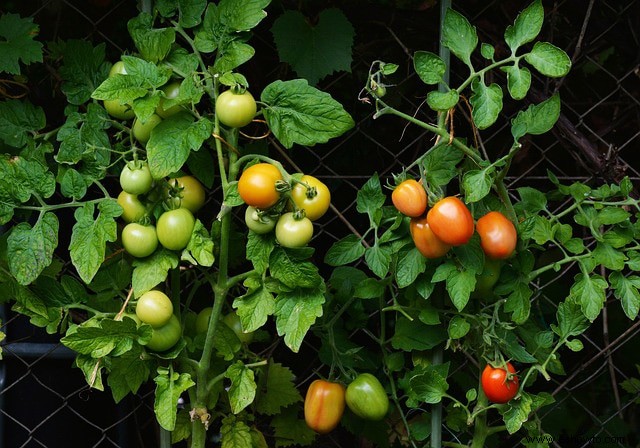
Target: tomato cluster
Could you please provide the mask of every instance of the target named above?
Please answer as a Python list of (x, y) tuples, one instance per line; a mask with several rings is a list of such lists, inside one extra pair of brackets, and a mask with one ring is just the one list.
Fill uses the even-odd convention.
[(152, 336), (150, 341), (146, 345), (149, 349), (160, 352), (168, 350), (176, 344), (181, 337), (182, 331), (179, 319), (173, 313), (173, 306), (171, 301), (167, 295), (160, 291), (156, 290), (151, 290), (141, 295), (136, 304), (135, 311), (135, 315), (141, 323), (147, 324), (152, 327)]
[(275, 230), (275, 236), (277, 241), (281, 246), (289, 248), (305, 247), (311, 239), (314, 231), (312, 222), (322, 217), (327, 211), (330, 205), (331, 195), (327, 186), (312, 175), (303, 175), (286, 181), (280, 171), (275, 165), (263, 162), (252, 165), (245, 169), (238, 180), (238, 192), (241, 198), (247, 206), (245, 213), (245, 222), (250, 231), (260, 234), (267, 234)]
[(378, 421), (384, 419), (389, 409), (389, 401), (386, 391), (378, 379), (370, 373), (361, 373), (346, 387), (340, 383), (319, 379), (313, 381), (307, 391), (304, 404), (305, 421), (309, 427), (318, 433), (325, 434), (335, 429), (341, 420), (345, 407), (359, 417), (365, 420)]

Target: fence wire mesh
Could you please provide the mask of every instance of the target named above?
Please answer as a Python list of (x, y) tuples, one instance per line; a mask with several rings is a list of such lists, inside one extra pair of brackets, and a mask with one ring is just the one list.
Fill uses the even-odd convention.
[[(507, 184), (512, 192), (520, 186), (550, 187), (546, 172), (551, 171), (563, 182), (611, 182), (628, 175), (637, 187), (640, 175), (637, 153), (640, 140), (640, 0), (545, 0), (546, 20), (541, 37), (566, 51), (574, 63), (570, 74), (559, 82), (533, 78), (532, 102), (559, 91), (563, 102), (562, 117), (553, 132), (529, 139), (514, 164)], [(270, 152), (282, 161), (286, 168), (313, 174), (329, 185), (333, 195), (333, 207), (314, 238), (319, 260), (333, 242), (368, 225), (354, 208), (357, 189), (376, 171), (384, 181), (400, 171), (433, 143), (434, 136), (396, 118), (373, 119), (373, 107), (356, 99), (374, 59), (400, 64), (388, 97), (394, 106), (428, 121), (436, 119), (424, 104), (426, 92), (412, 69), (411, 55), (417, 50), (438, 51), (438, 6), (435, 0), (418, 1), (338, 2), (357, 30), (351, 73), (337, 73), (321, 82), (320, 87), (342, 102), (357, 122), (353, 131), (320, 147), (285, 150), (270, 140)], [(110, 394), (89, 390), (80, 371), (71, 367), (73, 357), (55, 338), (38, 331), (7, 309), (2, 322), (7, 338), (3, 345), (4, 358), (0, 363), (0, 445), (8, 447), (138, 447), (158, 445), (157, 430), (153, 416), (153, 392), (150, 388), (114, 406)], [(615, 297), (609, 296), (603, 312), (588, 332), (579, 337), (586, 348), (578, 353), (562, 353), (565, 375), (553, 375), (550, 383), (538, 386), (553, 394), (557, 402), (538, 413), (548, 433), (557, 435), (550, 447), (640, 446), (638, 405), (640, 391), (627, 392), (620, 383), (639, 377), (637, 347), (640, 340), (640, 321), (628, 321)], [(7, 0), (0, 5), (0, 10), (33, 17), (46, 41), (75, 38), (105, 44), (111, 60), (131, 49), (125, 22), (137, 12), (134, 2), (126, 0)], [(504, 29), (528, 2), (482, 1), (454, 2), (453, 7), (470, 19), (483, 42), (501, 42)], [(479, 135), (468, 127), (468, 110), (463, 107), (455, 111), (456, 134), (476, 139), (481, 149), (494, 158), (509, 150), (510, 143), (509, 122), (520, 106), (507, 104), (497, 125)], [(253, 39), (258, 57), (248, 67), (248, 77), (258, 92), (262, 82), (292, 75), (287, 67), (279, 63), (267, 20)], [(567, 295), (567, 277), (576, 274), (572, 266), (534, 283), (533, 306), (554, 306)], [(61, 110), (54, 93), (59, 82), (52, 70), (32, 87), (34, 96), (50, 99), (50, 110)], [(451, 85), (460, 84), (468, 69), (453, 63)], [(444, 440), (459, 442), (463, 434), (444, 428)], [(521, 446), (520, 437), (502, 438), (500, 447)], [(314, 366), (296, 372), (302, 382), (313, 372)], [(213, 189), (208, 204), (215, 209), (220, 192)], [(302, 349), (312, 353), (319, 349), (309, 342)], [(337, 439), (331, 446), (341, 446)]]

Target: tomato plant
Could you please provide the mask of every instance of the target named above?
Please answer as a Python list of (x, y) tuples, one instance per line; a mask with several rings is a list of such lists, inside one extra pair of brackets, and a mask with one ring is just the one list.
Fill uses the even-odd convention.
[(153, 183), (153, 179), (147, 163), (146, 161), (131, 161), (125, 165), (120, 174), (120, 184), (123, 190), (128, 193), (134, 195), (138, 195), (146, 193), (151, 189)]
[(297, 181), (291, 191), (291, 197), (296, 207), (305, 211), (305, 216), (312, 221), (315, 221), (324, 215), (329, 208), (331, 200), (331, 196), (329, 188), (322, 182), (313, 176), (307, 175), (303, 175), (298, 183)]
[(182, 330), (179, 319), (175, 315), (171, 315), (167, 323), (159, 327), (153, 327), (151, 339), (146, 343), (146, 347), (154, 351), (161, 352), (168, 350), (176, 345), (180, 339)]
[(397, 210), (401, 213), (407, 216), (416, 218), (419, 217), (425, 213), (427, 206), (427, 195), (425, 189), (419, 182), (414, 179), (408, 179), (403, 181), (395, 187), (392, 193), (392, 201)]
[(451, 196), (440, 200), (427, 212), (427, 222), (432, 232), (442, 241), (453, 246), (458, 246), (467, 243), (473, 234), (474, 230), (474, 223), (473, 218), (469, 210), (463, 202), (456, 197)]
[(141, 295), (136, 304), (135, 312), (137, 317), (143, 322), (150, 325), (155, 328), (161, 327), (168, 323), (173, 314), (173, 306), (171, 300), (167, 295), (160, 291), (156, 290), (151, 290)]
[(193, 214), (186, 208), (179, 208), (164, 212), (159, 218), (157, 222), (156, 228), (158, 240), (163, 247), (172, 250), (181, 250), (185, 248), (189, 242), (194, 228), (195, 222)]
[(310, 385), (305, 396), (304, 407), (304, 414), (307, 425), (316, 432), (322, 434), (326, 434), (334, 430), (340, 422), (345, 408), (345, 388), (342, 384), (320, 379), (316, 379)]
[(346, 404), (350, 410), (360, 417), (366, 420), (381, 420), (386, 416), (389, 409), (389, 400), (387, 394), (379, 380), (370, 373), (361, 373), (346, 387), (345, 398)]
[(480, 236), (481, 245), (484, 252), (488, 257), (495, 259), (505, 259), (511, 257), (515, 250), (517, 242), (517, 232), (515, 227), (512, 222), (501, 213), (496, 211), (492, 211), (478, 219), (476, 227), (477, 231)]
[(449, 251), (452, 246), (445, 243), (436, 236), (428, 224), (426, 216), (419, 218), (412, 218), (410, 222), (410, 232), (414, 243), (419, 252), (426, 258), (438, 258), (444, 256)]
[(268, 214), (259, 212), (256, 208), (251, 206), (247, 206), (245, 213), (245, 223), (250, 230), (258, 234), (265, 234), (271, 232), (275, 228), (277, 220), (272, 217)]
[(295, 248), (302, 247), (308, 244), (313, 235), (313, 225), (310, 219), (306, 217), (297, 218), (293, 212), (288, 212), (281, 215), (276, 223), (275, 230), (276, 239), (281, 246), (289, 248)]
[(206, 199), (206, 193), (204, 187), (195, 177), (188, 175), (170, 179), (169, 184), (168, 201), (171, 206), (178, 208), (185, 208), (195, 214), (203, 207)]
[(507, 370), (501, 367), (494, 367), (489, 364), (487, 364), (482, 372), (481, 379), (481, 383), (483, 391), (489, 401), (500, 404), (506, 403), (515, 397), (519, 389), (519, 382), (515, 369), (511, 363), (507, 362), (506, 365)]
[(269, 163), (257, 163), (246, 168), (243, 172), (238, 181), (238, 192), (243, 201), (248, 205), (260, 209), (266, 209), (274, 205), (279, 200), (280, 195), (276, 189), (276, 182), (282, 180), (282, 175), (276, 166)]
[(215, 104), (215, 109), (216, 115), (222, 124), (234, 128), (244, 127), (251, 122), (256, 114), (257, 109), (256, 102), (250, 92), (246, 91), (241, 93), (237, 93), (232, 90), (226, 90), (217, 97)]
[(142, 258), (149, 256), (155, 251), (158, 245), (158, 239), (155, 227), (150, 225), (143, 225), (136, 223), (129, 223), (123, 229), (121, 237), (124, 249), (131, 255), (135, 257)]

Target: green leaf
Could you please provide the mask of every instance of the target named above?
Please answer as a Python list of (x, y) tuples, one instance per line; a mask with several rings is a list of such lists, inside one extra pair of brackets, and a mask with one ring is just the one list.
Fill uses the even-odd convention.
[[(213, 338), (213, 345), (218, 356), (226, 361), (230, 361), (234, 359), (235, 355), (242, 349), (242, 343), (234, 331), (227, 325), (223, 323), (217, 326)], [(204, 335), (200, 336), (204, 339)]]
[(353, 296), (357, 298), (364, 299), (370, 299), (382, 297), (385, 293), (388, 282), (386, 281), (382, 281), (372, 278), (365, 278), (357, 283), (353, 292)]
[(513, 25), (507, 27), (504, 37), (507, 44), (511, 50), (512, 54), (515, 54), (517, 49), (523, 45), (534, 40), (540, 32), (544, 21), (544, 11), (541, 0), (536, 0), (520, 13), (515, 20)]
[(498, 115), (502, 109), (502, 104), (503, 94), (502, 90), (498, 84), (494, 83), (488, 86), (485, 85), (483, 80), (477, 78), (473, 81), (471, 86), (473, 93), (469, 100), (472, 107), (472, 117), (474, 122), (479, 129), (485, 129), (492, 125), (497, 119)]
[(245, 422), (236, 419), (235, 415), (230, 415), (222, 419), (222, 425), (220, 430), (221, 436), (221, 448), (233, 448), (254, 447), (253, 441), (251, 435), (251, 430)]
[(610, 225), (622, 223), (626, 221), (630, 218), (630, 213), (622, 208), (613, 206), (605, 207), (598, 211), (597, 217), (597, 221), (599, 225)]
[(465, 336), (471, 329), (471, 325), (464, 317), (460, 316), (454, 316), (449, 323), (448, 330), (449, 337), (452, 339), (459, 339)]
[(224, 73), (229, 72), (250, 60), (255, 54), (255, 49), (251, 46), (243, 42), (237, 40), (233, 40), (219, 47), (218, 52), (218, 56), (214, 65), (213, 70), (216, 73)]
[(518, 400), (511, 400), (508, 404), (506, 409), (502, 413), (507, 430), (509, 434), (513, 434), (521, 428), (523, 423), (527, 421), (532, 410), (532, 398), (525, 392), (523, 392)]
[(276, 247), (271, 254), (269, 265), (272, 276), (279, 281), (290, 288), (314, 288), (322, 284), (322, 278), (319, 274), (317, 266), (309, 261), (305, 261), (303, 258), (299, 257), (295, 251), (287, 250), (281, 247)]
[(471, 293), (474, 290), (476, 282), (476, 273), (472, 270), (461, 270), (455, 269), (450, 272), (446, 280), (446, 288), (454, 305), (458, 311), (462, 311), (467, 304)]
[[(129, 393), (136, 394), (142, 384), (148, 380), (150, 372), (148, 363), (141, 359), (141, 351), (135, 349), (123, 356), (111, 359), (110, 373), (107, 379), (115, 402), (118, 403)], [(131, 356), (136, 352), (136, 356)]]
[(86, 321), (82, 325), (71, 327), (67, 333), (60, 341), (69, 348), (81, 354), (90, 356), (97, 359), (110, 355), (115, 357), (120, 356), (128, 352), (134, 347), (134, 343), (140, 338), (147, 341), (151, 335), (150, 327), (146, 326), (137, 329), (136, 322), (132, 319), (126, 319), (119, 321), (105, 319), (99, 322), (92, 320)]
[(640, 308), (640, 294), (639, 290), (640, 286), (640, 277), (636, 275), (631, 275), (626, 277), (619, 272), (612, 272), (609, 276), (609, 281), (613, 289), (614, 295), (621, 303), (624, 312), (629, 319), (634, 320), (638, 315)]
[(78, 354), (74, 362), (75, 366), (79, 368), (82, 372), (88, 385), (97, 390), (104, 391), (104, 387), (102, 377), (102, 371), (104, 370), (104, 366), (101, 360), (97, 360), (89, 356)]
[(525, 67), (520, 67), (516, 65), (503, 67), (501, 68), (507, 75), (507, 84), (509, 93), (513, 99), (518, 100), (524, 99), (531, 85), (531, 73), (529, 69)]
[(368, 266), (372, 271), (376, 275), (380, 278), (384, 278), (389, 271), (392, 255), (390, 247), (386, 246), (375, 245), (365, 250), (365, 260)]
[(161, 369), (153, 381), (156, 383), (154, 409), (157, 420), (161, 427), (169, 431), (173, 431), (175, 427), (178, 401), (181, 395), (195, 384), (190, 375), (186, 373), (181, 373)]
[(272, 315), (275, 311), (275, 299), (270, 291), (261, 283), (254, 279), (248, 279), (245, 284), (249, 291), (244, 295), (233, 300), (233, 307), (236, 308), (238, 316), (239, 316), (244, 330), (250, 332), (257, 330), (266, 323), (268, 316)]
[(114, 199), (104, 199), (98, 203), (98, 213), (96, 217), (94, 203), (87, 203), (82, 207), (77, 209), (74, 215), (76, 223), (73, 227), (69, 247), (71, 259), (84, 283), (90, 283), (104, 260), (107, 242), (115, 242), (117, 238), (117, 226), (115, 220), (121, 213), (121, 208)]
[(103, 43), (93, 47), (89, 41), (83, 40), (70, 40), (65, 43), (63, 51), (63, 64), (60, 68), (59, 72), (62, 79), (61, 90), (66, 96), (69, 103), (76, 105), (80, 105), (90, 100), (92, 93), (103, 80), (107, 77), (109, 70), (109, 64), (105, 60), (105, 44)]
[(386, 200), (386, 198), (382, 191), (380, 180), (378, 174), (374, 173), (372, 177), (361, 187), (357, 194), (357, 199), (356, 208), (359, 213), (367, 213), (372, 221), (375, 222), (374, 216), (377, 214), (384, 204)]
[(418, 276), (420, 274), (426, 270), (426, 258), (414, 247), (407, 252), (399, 259), (395, 274), (397, 284), (399, 288), (404, 288), (414, 283)]
[(413, 62), (415, 71), (424, 83), (430, 85), (435, 85), (442, 81), (446, 70), (446, 65), (442, 59), (436, 54), (426, 51), (418, 51), (414, 53)]
[(154, 5), (158, 11), (163, 17), (170, 18), (173, 16), (176, 10), (178, 11), (180, 25), (185, 28), (191, 28), (197, 26), (201, 21), (201, 17), (207, 5), (207, 0), (157, 0)]
[(499, 345), (504, 354), (516, 361), (524, 363), (534, 363), (538, 360), (526, 350), (513, 332), (504, 328), (496, 329), (496, 335), (499, 339)]
[(276, 301), (275, 315), (276, 317), (276, 328), (279, 336), (285, 336), (284, 342), (292, 351), (297, 353), (306, 334), (309, 329), (315, 322), (317, 318), (323, 315), (322, 305), (324, 304), (325, 299), (323, 290), (311, 290), (297, 289), (292, 291), (278, 294)]
[(171, 51), (162, 64), (170, 68), (174, 72), (179, 74), (185, 76), (185, 80), (190, 78), (186, 78), (190, 73), (197, 71), (199, 62), (196, 54), (189, 52), (185, 49), (176, 45), (175, 44)]
[(352, 55), (352, 50), (355, 34), (354, 28), (341, 10), (336, 8), (322, 10), (312, 26), (309, 20), (298, 11), (288, 10), (276, 19), (271, 29), (278, 52), (281, 61), (288, 63), (299, 76), (307, 79), (311, 85), (315, 85), (324, 77), (336, 71), (351, 71)]
[(214, 244), (208, 232), (205, 228), (200, 220), (196, 219), (195, 225), (189, 242), (186, 248), (182, 253), (181, 259), (192, 263), (190, 264), (209, 267), (212, 266), (215, 259), (213, 252)]
[(27, 222), (20, 223), (13, 227), (7, 241), (7, 256), (10, 272), (20, 284), (27, 285), (34, 281), (41, 273), (47, 267), (52, 263), (53, 253), (58, 244), (58, 234), (59, 224), (57, 216), (50, 212), (45, 212), (37, 221), (32, 228)]
[(442, 326), (431, 325), (427, 325), (418, 320), (411, 321), (403, 317), (399, 317), (396, 321), (394, 334), (391, 340), (392, 347), (397, 350), (409, 351), (418, 350), (430, 350), (447, 339), (447, 334)]
[(570, 349), (570, 350), (574, 352), (578, 352), (582, 350), (584, 347), (583, 343), (578, 339), (573, 339), (575, 340), (567, 340), (565, 343), (566, 347)]
[(263, 235), (253, 232), (249, 232), (247, 240), (246, 251), (246, 258), (252, 263), (255, 270), (260, 273), (264, 273), (268, 269), (270, 256), (275, 246), (273, 235)]
[(495, 52), (495, 48), (493, 45), (486, 43), (482, 43), (481, 46), (481, 54), (485, 59), (493, 61), (494, 59)]
[(295, 380), (295, 376), (289, 368), (282, 366), (282, 364), (270, 361), (266, 373), (265, 389), (263, 394), (258, 396), (256, 406), (256, 412), (266, 415), (278, 415), (283, 408), (302, 401), (302, 397), (296, 386)]
[(592, 252), (593, 257), (595, 258), (596, 263), (601, 265), (608, 269), (615, 271), (619, 271), (624, 269), (626, 257), (624, 253), (619, 251), (607, 244), (598, 241), (596, 248)]
[(159, 284), (165, 281), (170, 270), (178, 267), (179, 261), (177, 254), (166, 249), (161, 249), (156, 251), (150, 256), (143, 259), (136, 259), (133, 263), (134, 268), (131, 281), (134, 292), (134, 296), (138, 298), (144, 293), (152, 289)]
[(250, 30), (258, 25), (268, 14), (263, 10), (269, 5), (271, 0), (221, 0), (218, 6), (221, 23), (225, 25), (230, 31), (237, 32)]
[(516, 189), (520, 197), (520, 204), (522, 208), (528, 212), (533, 214), (546, 209), (547, 201), (545, 194), (540, 191), (530, 187), (521, 187)]
[(449, 386), (444, 376), (433, 366), (429, 366), (424, 372), (410, 378), (409, 382), (412, 394), (418, 400), (425, 403), (433, 404), (440, 403), (443, 397), (445, 396)]
[(236, 415), (252, 403), (255, 397), (257, 386), (254, 379), (254, 371), (246, 367), (242, 362), (238, 361), (227, 368), (225, 375), (231, 381), (231, 385), (228, 390), (230, 404), (232, 412)]
[(276, 81), (268, 85), (261, 93), (261, 101), (269, 105), (262, 111), (270, 129), (276, 137), (286, 148), (290, 148), (295, 144), (311, 146), (320, 143), (325, 143), (331, 138), (338, 137), (353, 127), (355, 123), (352, 118), (344, 109), (341, 104), (334, 100), (330, 95), (311, 86), (303, 79), (286, 81)]
[(551, 77), (561, 77), (567, 75), (571, 67), (571, 60), (565, 52), (559, 48), (547, 42), (536, 42), (532, 50), (524, 56), (526, 61), (542, 74)]
[(455, 90), (450, 90), (446, 92), (432, 91), (427, 94), (427, 102), (430, 108), (435, 111), (444, 112), (449, 110), (455, 107), (459, 100), (459, 93)]
[(516, 142), (526, 134), (539, 135), (547, 132), (555, 125), (560, 115), (560, 99), (558, 94), (555, 94), (539, 104), (529, 106), (527, 109), (518, 113), (511, 123), (511, 132)]
[(175, 30), (172, 28), (153, 28), (154, 18), (149, 14), (142, 12), (138, 16), (133, 18), (128, 21), (127, 26), (129, 32), (135, 45), (144, 59), (151, 62), (156, 63), (164, 59), (168, 55), (175, 40)]
[(489, 167), (481, 170), (471, 170), (466, 172), (463, 177), (462, 186), (465, 192), (465, 201), (468, 203), (473, 203), (479, 201), (489, 194), (493, 182), (492, 181), (492, 176), (494, 169), (493, 165)]
[(331, 266), (342, 266), (353, 262), (361, 258), (365, 252), (365, 248), (360, 238), (356, 235), (349, 235), (334, 243), (325, 254), (324, 262)]
[(16, 148), (20, 148), (26, 145), (29, 137), (32, 132), (38, 131), (44, 128), (46, 124), (46, 118), (42, 108), (32, 105), (30, 102), (18, 100), (9, 100), (0, 102), (0, 140), (8, 145)]
[(470, 57), (478, 43), (478, 38), (475, 27), (471, 25), (467, 19), (459, 13), (449, 8), (445, 14), (442, 30), (442, 44), (451, 50), (451, 52), (468, 66), (471, 67)]
[(446, 185), (457, 175), (456, 165), (463, 159), (464, 153), (453, 146), (446, 144), (444, 141), (436, 145), (429, 150), (423, 160), (424, 172), (428, 184), (436, 187)]
[(206, 118), (195, 121), (191, 115), (186, 113), (180, 113), (164, 120), (156, 126), (146, 147), (149, 166), (153, 177), (157, 179), (167, 176), (180, 170), (189, 157), (191, 151), (198, 151), (205, 140), (210, 137), (213, 127), (212, 122)]
[(571, 336), (579, 336), (590, 326), (581, 310), (580, 305), (567, 302), (562, 302), (558, 304), (556, 316), (558, 323), (557, 327), (552, 325), (552, 330), (562, 338), (566, 339)]
[(275, 448), (293, 446), (298, 447), (311, 445), (316, 437), (316, 433), (308, 427), (304, 420), (298, 417), (298, 406), (289, 406), (283, 410), (271, 420), (271, 425), (274, 429), (274, 433), (276, 441)]
[(514, 323), (521, 325), (525, 323), (529, 317), (531, 305), (530, 300), (532, 292), (528, 284), (523, 282), (518, 282), (514, 288), (513, 292), (508, 296), (504, 307), (504, 311), (513, 313), (511, 317)]
[(39, 26), (33, 23), (33, 17), (22, 18), (17, 14), (7, 14), (0, 15), (0, 54), (2, 54), (2, 58), (0, 58), (0, 72), (4, 72), (15, 75), (20, 75), (20, 68), (19, 61), (26, 65), (36, 62), (42, 62), (43, 59), (42, 44), (34, 39), (39, 34)]
[(77, 200), (82, 199), (86, 194), (88, 186), (84, 176), (82, 176), (79, 172), (72, 168), (65, 170), (60, 181), (60, 189), (63, 196)]
[(599, 275), (594, 275), (590, 276), (583, 274), (577, 274), (575, 281), (570, 290), (570, 297), (580, 304), (582, 311), (587, 318), (592, 322), (598, 317), (606, 299), (606, 290), (608, 286), (606, 280)]

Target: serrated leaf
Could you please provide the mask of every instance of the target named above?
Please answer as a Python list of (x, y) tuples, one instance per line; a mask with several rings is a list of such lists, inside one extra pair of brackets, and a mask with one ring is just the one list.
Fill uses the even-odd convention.
[(513, 55), (519, 47), (534, 40), (540, 32), (544, 21), (544, 10), (540, 0), (535, 0), (516, 17), (514, 24), (507, 27), (504, 37), (507, 44), (511, 50)]
[(619, 271), (624, 269), (626, 257), (624, 253), (617, 250), (607, 244), (598, 241), (596, 248), (592, 251), (592, 255), (595, 259), (596, 263), (601, 265), (608, 269), (615, 271)]
[(276, 279), (285, 285), (291, 288), (314, 288), (318, 286), (322, 283), (322, 278), (319, 274), (318, 269), (316, 265), (297, 256), (295, 252), (284, 249), (281, 247), (276, 247), (271, 254), (269, 263), (271, 275)]
[(545, 133), (551, 129), (557, 121), (560, 115), (560, 99), (558, 94), (554, 94), (553, 96), (538, 104), (529, 106), (527, 109), (518, 113), (511, 123), (511, 132), (516, 142), (523, 136), (527, 134), (538, 135)]
[(207, 0), (159, 0), (155, 2), (154, 6), (163, 17), (169, 18), (174, 15), (177, 9), (180, 25), (185, 28), (191, 28), (198, 25), (201, 21), (201, 17), (207, 5)]
[(39, 34), (39, 26), (33, 23), (33, 17), (22, 18), (17, 14), (12, 14), (8, 13), (0, 15), (0, 54), (2, 54), (2, 58), (0, 58), (0, 72), (4, 72), (15, 75), (20, 75), (20, 61), (24, 64), (30, 64), (34, 62), (42, 62), (42, 44), (34, 39)]
[(148, 380), (150, 372), (148, 363), (141, 359), (139, 352), (136, 356), (129, 356), (137, 350), (133, 350), (125, 356), (111, 359), (110, 372), (107, 381), (112, 392), (113, 398), (116, 403), (120, 402), (124, 397), (130, 393), (134, 394), (138, 392), (139, 387)]
[(569, 71), (571, 67), (571, 60), (565, 52), (559, 48), (547, 42), (536, 42), (531, 52), (525, 55), (525, 60), (543, 75), (551, 77), (561, 77), (566, 75)]
[(503, 417), (507, 430), (511, 434), (517, 432), (528, 419), (532, 409), (532, 400), (529, 394), (523, 392), (518, 400), (511, 400), (503, 413)]
[(478, 38), (475, 27), (471, 25), (467, 19), (459, 13), (449, 8), (445, 14), (442, 30), (442, 44), (451, 50), (451, 52), (461, 60), (468, 66), (471, 66), (470, 56), (476, 47), (478, 42)]
[(149, 338), (151, 335), (148, 326), (146, 330), (137, 328), (136, 323), (133, 319), (124, 319), (120, 321), (105, 319), (98, 323), (93, 321), (88, 321), (81, 325), (73, 328), (60, 340), (64, 345), (77, 352), (91, 357), (97, 359), (110, 355), (115, 357), (120, 356), (128, 352), (134, 347), (134, 343), (141, 337)]
[(446, 395), (449, 385), (446, 380), (434, 366), (429, 366), (424, 373), (421, 373), (410, 378), (409, 382), (412, 393), (415, 397), (419, 401), (431, 404), (435, 404), (441, 402), (442, 398)]
[(361, 258), (365, 252), (365, 248), (360, 238), (356, 235), (349, 235), (334, 243), (325, 254), (324, 262), (331, 266), (342, 266), (353, 262)]
[(460, 316), (454, 316), (449, 323), (448, 328), (448, 334), (451, 339), (459, 339), (465, 336), (471, 329), (471, 325), (464, 317)]
[(162, 60), (168, 55), (175, 40), (175, 30), (172, 28), (153, 28), (154, 18), (149, 14), (142, 12), (137, 16), (129, 20), (127, 24), (127, 28), (135, 45), (144, 59), (151, 62), (156, 63)]
[(27, 222), (20, 223), (13, 227), (7, 241), (7, 259), (11, 273), (21, 285), (27, 285), (34, 281), (41, 273), (47, 267), (51, 264), (54, 251), (58, 244), (58, 233), (59, 225), (57, 216), (50, 212), (45, 212), (37, 221), (32, 228)]
[(502, 90), (498, 84), (493, 83), (487, 87), (484, 82), (476, 78), (472, 83), (472, 89), (473, 93), (469, 100), (472, 107), (472, 113), (473, 121), (479, 129), (485, 129), (492, 125), (496, 121), (499, 114), (502, 109), (502, 104), (503, 94)]
[(482, 43), (481, 46), (481, 54), (485, 59), (493, 61), (494, 59), (495, 52), (495, 48), (493, 45), (486, 43)]
[(523, 209), (530, 213), (536, 213), (545, 209), (547, 204), (547, 199), (544, 193), (540, 191), (530, 187), (521, 187), (516, 189), (520, 197), (520, 202)]
[(264, 393), (258, 396), (256, 407), (256, 411), (261, 414), (270, 415), (277, 415), (281, 409), (302, 401), (302, 397), (295, 384), (295, 377), (289, 368), (285, 367), (280, 364), (271, 361), (266, 372), (266, 380)]
[(105, 60), (105, 44), (103, 43), (93, 47), (90, 42), (83, 40), (70, 40), (65, 43), (63, 54), (63, 64), (60, 68), (59, 72), (62, 79), (61, 91), (66, 95), (68, 102), (75, 105), (81, 105), (88, 101), (91, 97), (92, 93), (102, 81), (107, 77), (109, 70), (108, 64)]
[[(246, 294), (233, 300), (233, 307), (237, 310), (237, 314), (240, 318), (242, 324), (242, 328), (247, 332), (251, 332), (257, 330), (266, 323), (268, 316), (272, 315), (275, 311), (275, 299), (272, 294), (262, 283), (255, 287), (251, 287)], [(247, 281), (244, 286), (248, 286)]]
[(355, 34), (355, 30), (342, 11), (336, 8), (330, 8), (322, 11), (318, 16), (314, 26), (298, 11), (287, 11), (277, 18), (271, 29), (278, 52), (281, 61), (289, 63), (295, 72), (301, 77), (305, 78), (313, 85), (317, 84), (321, 79), (335, 71), (345, 71), (350, 72), (352, 59), (351, 53)]
[(426, 270), (426, 259), (415, 247), (404, 254), (404, 256), (399, 259), (395, 274), (398, 287), (403, 288), (408, 286), (414, 283), (418, 276), (420, 274)]
[(271, 426), (273, 427), (276, 441), (275, 447), (278, 448), (293, 446), (307, 446), (312, 444), (316, 438), (316, 434), (305, 422), (305, 420), (298, 417), (298, 406), (289, 406), (283, 410), (272, 419)]
[(236, 419), (234, 415), (229, 415), (222, 420), (222, 424), (220, 432), (221, 434), (221, 448), (229, 448), (254, 447), (251, 435), (251, 430), (247, 424), (243, 421)]
[(508, 91), (511, 97), (516, 100), (524, 99), (527, 94), (531, 85), (531, 73), (529, 69), (525, 67), (520, 67), (516, 65), (504, 67), (502, 69), (507, 75), (507, 83)]
[(450, 272), (446, 279), (446, 288), (454, 305), (458, 311), (462, 311), (468, 303), (471, 292), (475, 289), (476, 279), (476, 272), (469, 270), (461, 270), (455, 269)]
[(613, 289), (614, 295), (621, 303), (622, 308), (628, 318), (634, 320), (638, 315), (640, 308), (640, 294), (639, 290), (640, 286), (640, 277), (636, 275), (631, 275), (626, 277), (619, 272), (612, 272), (609, 276), (609, 280)]
[(468, 203), (473, 203), (479, 201), (489, 194), (493, 183), (491, 175), (493, 174), (494, 169), (492, 166), (481, 170), (471, 170), (466, 172), (463, 177), (462, 186), (465, 192), (465, 201)]
[(46, 124), (46, 118), (43, 109), (34, 105), (27, 101), (15, 100), (0, 101), (0, 140), (12, 147), (19, 148), (26, 146), (30, 133), (43, 129)]
[(357, 194), (356, 210), (360, 213), (367, 213), (372, 221), (374, 221), (373, 216), (379, 211), (386, 201), (386, 197), (383, 193), (379, 177), (377, 173), (374, 173), (360, 189)]
[(309, 290), (297, 289), (290, 292), (284, 292), (279, 294), (276, 299), (276, 306), (275, 311), (277, 332), (279, 336), (285, 336), (284, 342), (292, 351), (297, 353), (308, 330), (315, 322), (317, 318), (323, 315), (322, 305), (324, 304), (325, 299), (323, 290)]
[(505, 312), (513, 313), (511, 317), (514, 323), (520, 325), (525, 323), (529, 317), (531, 305), (530, 299), (533, 293), (527, 283), (519, 282), (514, 288), (513, 292), (507, 297), (504, 308)]
[(159, 284), (166, 280), (169, 270), (174, 269), (178, 266), (179, 262), (178, 256), (174, 252), (164, 249), (155, 251), (151, 256), (142, 259), (138, 259), (133, 262), (134, 269), (132, 276), (132, 287), (136, 298), (141, 296), (145, 292), (150, 290)]
[(426, 51), (418, 51), (414, 53), (413, 62), (414, 68), (419, 77), (425, 84), (432, 85), (437, 84), (443, 80), (443, 77), (446, 71), (446, 65), (442, 59), (436, 54)]
[(157, 420), (161, 427), (169, 431), (173, 431), (175, 427), (178, 401), (181, 395), (195, 384), (190, 375), (186, 373), (182, 373), (162, 371), (153, 379), (156, 384), (155, 395), (154, 410)]
[(427, 94), (427, 103), (432, 110), (442, 112), (448, 111), (456, 106), (459, 100), (459, 93), (455, 90), (450, 90), (446, 92), (432, 91)]
[(365, 251), (365, 260), (368, 266), (372, 271), (376, 275), (380, 278), (384, 278), (389, 271), (392, 256), (390, 247), (386, 246), (375, 245), (375, 246), (367, 248)]
[(353, 127), (355, 123), (352, 118), (344, 109), (341, 104), (334, 100), (330, 95), (311, 86), (303, 79), (287, 81), (276, 81), (268, 85), (261, 93), (261, 101), (269, 105), (262, 111), (270, 129), (276, 137), (286, 148), (290, 148), (295, 144), (312, 146), (318, 143), (325, 143), (331, 138), (338, 137)]
[(456, 165), (464, 158), (464, 153), (453, 146), (442, 142), (431, 148), (427, 153), (423, 160), (424, 171), (427, 182), (433, 186), (440, 186), (447, 185), (457, 174)]
[(195, 225), (189, 242), (182, 254), (181, 259), (188, 261), (193, 264), (208, 267), (212, 266), (215, 259), (213, 252), (214, 244), (208, 232), (205, 228), (200, 220), (196, 219)]
[(403, 317), (397, 319), (395, 326), (395, 331), (391, 341), (392, 347), (397, 350), (409, 351), (418, 350), (430, 350), (447, 339), (447, 332), (442, 326), (436, 325), (427, 325), (416, 319), (411, 321)]
[(581, 307), (583, 314), (592, 322), (598, 317), (606, 299), (606, 290), (608, 285), (605, 279), (598, 275), (594, 275), (590, 276), (582, 274), (578, 274), (570, 290), (570, 295)]
[(254, 372), (239, 361), (228, 367), (225, 375), (231, 382), (228, 392), (232, 412), (236, 415), (252, 403), (255, 397), (257, 386), (254, 379)]
[(232, 40), (218, 48), (218, 56), (214, 65), (213, 70), (216, 74), (229, 72), (233, 70), (251, 59), (255, 53), (255, 49), (251, 46), (243, 42), (236, 40)]

